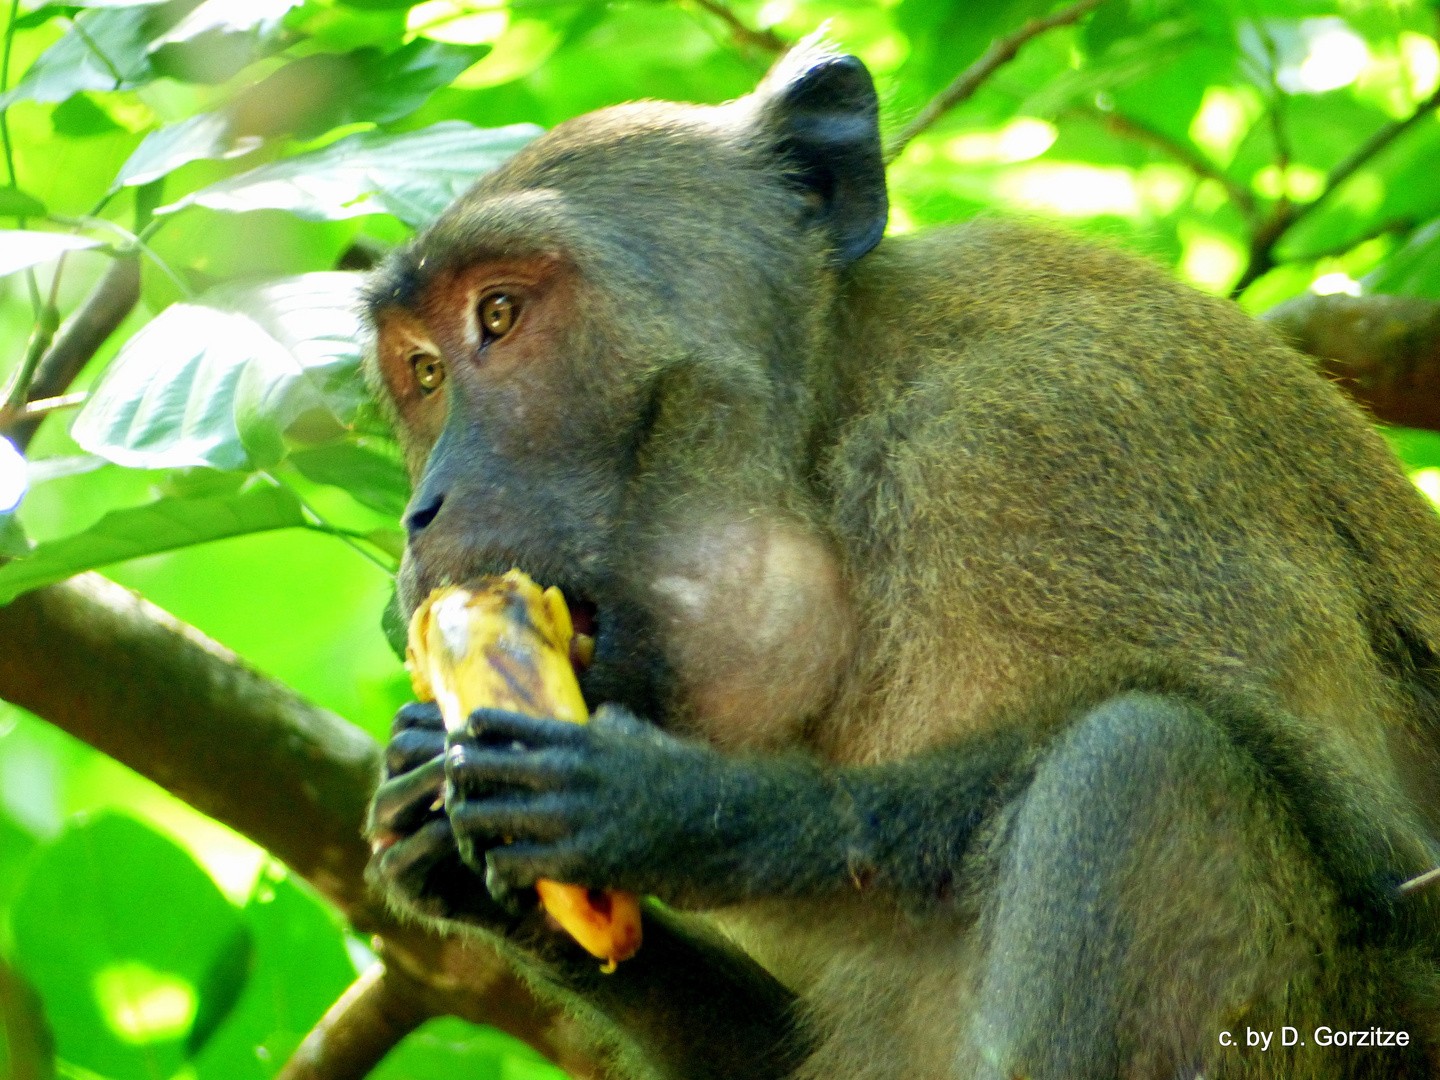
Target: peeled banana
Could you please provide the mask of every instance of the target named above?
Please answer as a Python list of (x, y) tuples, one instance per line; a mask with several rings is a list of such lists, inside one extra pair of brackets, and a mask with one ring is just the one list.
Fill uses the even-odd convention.
[[(486, 578), (466, 587), (448, 586), (434, 590), (414, 613), (409, 626), (407, 664), (418, 699), (437, 701), (448, 731), (461, 731), (474, 708), (488, 707), (585, 724), (589, 715), (572, 666), (572, 618), (559, 588), (543, 589), (520, 570), (512, 570), (502, 576)], [(635, 895), (539, 880), (534, 884), (544, 909), (587, 951), (606, 962), (603, 970), (613, 971), (617, 962), (631, 957), (641, 944), (640, 903)], [(594, 644), (582, 636), (573, 647), (582, 657)]]

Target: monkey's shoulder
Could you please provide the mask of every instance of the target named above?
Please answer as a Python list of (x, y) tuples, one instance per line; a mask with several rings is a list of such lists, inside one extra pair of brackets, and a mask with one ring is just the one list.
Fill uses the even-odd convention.
[(951, 386), (952, 393), (931, 396), (989, 411), (997, 406), (1074, 415), (1079, 408), (1101, 417), (1114, 409), (1134, 423), (1148, 417), (1163, 424), (1208, 412), (1219, 420), (1291, 412), (1297, 422), (1335, 424), (1352, 431), (1360, 415), (1304, 358), (1282, 343), (1274, 331), (1227, 300), (1209, 296), (1173, 279), (1164, 269), (1139, 256), (1027, 222), (985, 217), (966, 223), (890, 238), (854, 269), (846, 297), (851, 339), (863, 343), (864, 363), (893, 378), (893, 384)]

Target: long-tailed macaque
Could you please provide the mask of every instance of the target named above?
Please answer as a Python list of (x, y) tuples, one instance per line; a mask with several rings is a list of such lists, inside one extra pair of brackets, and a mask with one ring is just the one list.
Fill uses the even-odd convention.
[[(781, 61), (753, 94), (716, 108), (651, 102), (613, 107), (560, 125), (485, 178), (376, 273), (368, 302), (377, 337), (374, 377), (408, 449), (416, 482), (400, 596), (407, 612), (434, 586), (518, 567), (564, 593), (599, 644), (581, 683), (598, 718), (586, 727), (483, 710), (448, 745), (433, 707), (402, 711), (372, 813), (373, 875), (401, 909), (474, 929), (590, 1021), (624, 1077), (846, 1080), (1429, 1077), (1440, 1064), (1440, 902), (1396, 885), (1436, 864), (1440, 814), (1440, 526), (1361, 413), (1262, 326), (1135, 258), (995, 219), (883, 240), (887, 203), (872, 80), (857, 59), (805, 46)], [(611, 975), (545, 922), (529, 887), (540, 877), (649, 895), (645, 946)]]

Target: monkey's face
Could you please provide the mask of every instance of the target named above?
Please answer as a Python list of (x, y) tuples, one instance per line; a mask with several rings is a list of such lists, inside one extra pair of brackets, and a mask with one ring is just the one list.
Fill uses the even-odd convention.
[(586, 677), (629, 685), (631, 707), (653, 709), (666, 676), (659, 656), (635, 648), (651, 636), (637, 623), (643, 611), (625, 600), (625, 585), (616, 578), (614, 553), (643, 416), (607, 352), (603, 333), (586, 334), (574, 262), (559, 252), (545, 252), (516, 257), (486, 257), (447, 266), (430, 278), (412, 305), (387, 307), (377, 314), (377, 368), (410, 461), (416, 491), (405, 517), (409, 538), (399, 580), (400, 605), (407, 614), (435, 587), (521, 567), (542, 583), (563, 588), (578, 629), (597, 634), (597, 660)]
[(561, 125), (489, 177), (379, 271), (371, 291), (377, 382), (394, 415), (416, 481), (399, 596), (407, 614), (434, 587), (518, 567), (564, 590), (580, 627), (597, 630), (596, 658), (581, 680), (592, 707), (605, 700), (731, 744), (784, 741), (832, 695), (853, 638), (843, 573), (809, 493), (816, 371), (824, 359), (836, 277), (834, 207), (795, 178), (794, 162), (770, 146), (780, 135), (742, 131), (765, 113), (752, 104), (709, 110), (665, 105), (627, 106)]

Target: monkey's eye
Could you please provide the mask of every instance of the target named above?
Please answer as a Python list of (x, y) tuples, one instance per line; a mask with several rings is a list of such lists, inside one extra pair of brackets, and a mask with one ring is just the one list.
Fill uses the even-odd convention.
[(504, 336), (512, 327), (519, 313), (519, 303), (507, 293), (497, 291), (488, 294), (481, 298), (478, 307), (478, 316), (482, 334), (482, 341), (486, 342)]
[(418, 352), (409, 357), (416, 380), (426, 395), (434, 392), (444, 381), (445, 371), (443, 363), (438, 357), (428, 353)]

